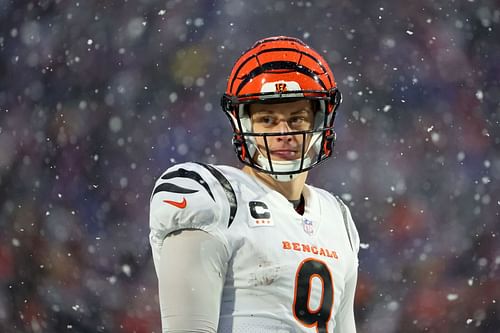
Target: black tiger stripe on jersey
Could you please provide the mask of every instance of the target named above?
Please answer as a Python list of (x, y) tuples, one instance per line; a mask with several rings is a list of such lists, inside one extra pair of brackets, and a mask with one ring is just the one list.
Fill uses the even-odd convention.
[(198, 192), (198, 190), (189, 189), (187, 188), (178, 186), (174, 184), (168, 183), (164, 183), (159, 185), (153, 190), (153, 195), (159, 192), (168, 192), (184, 194), (189, 194)]
[(201, 163), (196, 163), (207, 169), (219, 182), (224, 190), (230, 206), (230, 211), (228, 225), (228, 229), (233, 221), (235, 217), (237, 209), (237, 200), (235, 192), (230, 183), (221, 172), (214, 167), (213, 166)]
[[(195, 181), (204, 187), (212, 199), (215, 201), (214, 195), (213, 194), (208, 185), (198, 173), (194, 171), (186, 170), (182, 168), (179, 169), (168, 173), (167, 173), (161, 177), (161, 179), (168, 180), (168, 179), (177, 178), (187, 178), (191, 179)], [(184, 193), (182, 192), (177, 192), (173, 191), (173, 192), (178, 193)], [(155, 194), (156, 192), (156, 188), (154, 192)], [(161, 186), (160, 184), (157, 188)], [(185, 188), (184, 188), (186, 190), (190, 190)], [(189, 192), (184, 192), (187, 193)], [(190, 192), (193, 193), (195, 192)]]

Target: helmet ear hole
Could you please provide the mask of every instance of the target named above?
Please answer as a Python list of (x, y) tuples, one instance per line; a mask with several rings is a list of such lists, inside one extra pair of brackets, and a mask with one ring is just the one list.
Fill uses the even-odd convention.
[(223, 110), (223, 111), (227, 112), (231, 112), (232, 108), (232, 105), (230, 97), (226, 94), (222, 94), (224, 95), (221, 98), (221, 106)]
[(342, 95), (339, 89), (335, 88), (330, 90), (330, 103), (332, 106), (331, 110), (334, 111), (335, 111), (342, 102)]

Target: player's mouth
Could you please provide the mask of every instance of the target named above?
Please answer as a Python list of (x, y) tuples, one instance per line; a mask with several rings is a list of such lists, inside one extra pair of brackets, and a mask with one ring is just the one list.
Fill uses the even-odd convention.
[(296, 150), (284, 149), (279, 149), (275, 150), (272, 150), (271, 152), (271, 156), (279, 160), (292, 160), (297, 159), (297, 152)]

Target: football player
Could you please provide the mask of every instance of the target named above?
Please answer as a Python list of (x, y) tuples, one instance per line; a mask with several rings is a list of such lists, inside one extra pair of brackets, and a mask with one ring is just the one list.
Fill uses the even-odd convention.
[(159, 284), (159, 295), (163, 332), (328, 332), (351, 333), (356, 331), (353, 310), (353, 302), (357, 277), (359, 237), (349, 211), (342, 201), (328, 192), (305, 183), (308, 171), (331, 156), (335, 140), (333, 123), (341, 98), (332, 72), (322, 56), (298, 39), (279, 35), (258, 41), (236, 61), (228, 80), (226, 92), (222, 98), (222, 109), (229, 118), (234, 132), (233, 144), (239, 159), (244, 165), (242, 169), (221, 165), (186, 163), (172, 166), (157, 181), (151, 197), (150, 218), (150, 241)]

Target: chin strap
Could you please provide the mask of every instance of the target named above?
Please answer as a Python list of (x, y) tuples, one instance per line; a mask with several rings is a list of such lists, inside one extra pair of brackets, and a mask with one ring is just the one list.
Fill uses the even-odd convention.
[(278, 181), (283, 182), (287, 182), (291, 181), (296, 178), (299, 174), (288, 174), (278, 175), (270, 174), (271, 177)]

